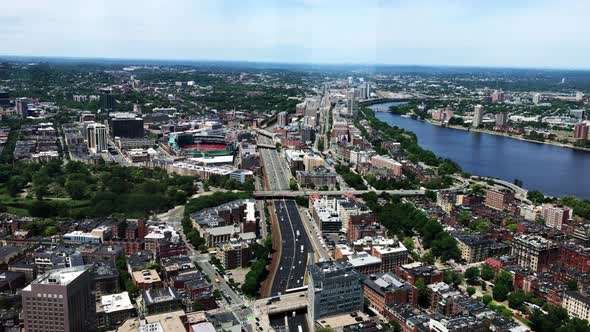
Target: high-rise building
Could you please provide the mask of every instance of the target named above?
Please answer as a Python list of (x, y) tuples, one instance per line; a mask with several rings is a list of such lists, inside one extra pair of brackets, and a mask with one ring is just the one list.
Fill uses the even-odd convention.
[(474, 108), (474, 113), (472, 125), (475, 128), (481, 126), (483, 120), (484, 110), (483, 106), (481, 105), (475, 105)]
[(356, 96), (355, 95), (357, 92), (357, 90), (353, 88), (348, 91), (346, 95), (347, 99), (347, 107), (353, 117), (356, 117), (358, 110), (358, 101)]
[(25, 329), (29, 332), (64, 331), (96, 331), (96, 308), (93, 281), (90, 271), (90, 266), (79, 266), (77, 267), (51, 270), (39, 277), (22, 290), (22, 311)]
[(562, 229), (562, 225), (566, 222), (572, 217), (573, 211), (569, 207), (565, 206), (560, 206), (549, 204), (544, 204), (541, 211), (541, 215), (547, 226), (560, 230)]
[(584, 98), (584, 93), (577, 91), (579, 92), (576, 92), (575, 100), (578, 101), (578, 102), (583, 100)]
[(277, 114), (277, 126), (279, 127), (283, 127), (287, 126), (288, 122), (288, 113), (284, 111)]
[(15, 103), (16, 103), (16, 112), (23, 118), (27, 118), (29, 114), (28, 113), (28, 108), (29, 100), (26, 98), (18, 98)]
[(8, 93), (4, 91), (0, 91), (0, 107), (6, 107), (11, 105)]
[(371, 97), (371, 86), (369, 82), (367, 82), (365, 83), (366, 87), (366, 99), (370, 99)]
[(363, 276), (352, 267), (354, 266), (347, 261), (341, 260), (337, 261), (322, 262), (309, 266), (309, 286), (308, 290), (309, 310), (310, 316), (314, 321), (324, 317), (327, 317), (359, 311), (363, 310), (364, 303)]
[(136, 113), (141, 113), (141, 105), (139, 104), (133, 104), (133, 112)]
[(503, 92), (499, 90), (495, 90), (492, 94), (491, 97), (491, 101), (494, 103), (500, 102), (504, 101), (504, 94)]
[(575, 125), (574, 130), (574, 138), (577, 140), (587, 140), (588, 136), (588, 125), (587, 125), (584, 123), (579, 123)]
[(90, 151), (94, 153), (99, 153), (107, 150), (108, 146), (107, 129), (105, 125), (97, 123), (90, 123), (86, 129), (88, 146)]
[(540, 93), (536, 93), (534, 94), (533, 95), (532, 100), (534, 104), (538, 104), (540, 103), (542, 99), (542, 95)]
[(143, 138), (144, 136), (143, 118), (142, 118), (135, 113), (111, 113), (109, 117), (109, 129), (111, 137), (132, 138)]
[(502, 112), (501, 112), (497, 114), (496, 113), (495, 119), (496, 117), (496, 126), (505, 126), (506, 124), (506, 114)]
[(360, 98), (363, 99), (367, 99), (367, 94), (366, 85), (364, 84), (362, 85), (361, 85), (359, 89), (360, 91)]
[(100, 92), (99, 103), (100, 109), (104, 112), (109, 113), (115, 110), (115, 101), (114, 96), (111, 89), (101, 89)]

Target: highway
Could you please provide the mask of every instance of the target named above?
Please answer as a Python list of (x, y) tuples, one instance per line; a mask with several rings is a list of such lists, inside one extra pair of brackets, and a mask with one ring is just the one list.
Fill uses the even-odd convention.
[(271, 296), (283, 294), (289, 290), (303, 287), (307, 264), (308, 264), (308, 254), (313, 253), (312, 247), (308, 237), (296, 204), (294, 200), (276, 200), (274, 204), (280, 229), (282, 250), (278, 269), (275, 275), (271, 291)]
[(340, 196), (346, 194), (361, 195), (370, 192), (375, 192), (378, 196), (382, 193), (387, 193), (391, 195), (408, 196), (417, 196), (424, 195), (425, 190), (416, 189), (414, 190), (339, 190), (331, 191), (309, 190), (302, 190), (296, 191), (284, 190), (253, 191), (254, 198), (294, 198), (300, 196), (306, 196), (314, 194), (336, 196)]
[(289, 190), (289, 178), (291, 178), (291, 174), (286, 161), (282, 160), (279, 154), (276, 150), (266, 149), (259, 149), (264, 162), (264, 168), (267, 176), (268, 184), (271, 189), (280, 191), (285, 190)]

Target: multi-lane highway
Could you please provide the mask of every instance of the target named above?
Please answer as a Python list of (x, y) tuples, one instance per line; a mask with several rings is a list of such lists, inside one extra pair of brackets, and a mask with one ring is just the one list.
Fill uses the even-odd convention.
[(312, 247), (308, 237), (296, 204), (294, 200), (276, 200), (274, 204), (281, 235), (281, 255), (278, 269), (275, 275), (271, 291), (271, 296), (279, 295), (291, 290), (303, 287), (306, 269), (308, 263), (309, 253), (313, 253)]
[(265, 170), (269, 188), (275, 190), (289, 190), (289, 179), (291, 176), (288, 166), (284, 160), (281, 160), (279, 153), (275, 150), (269, 149), (260, 149), (262, 157), (264, 161)]

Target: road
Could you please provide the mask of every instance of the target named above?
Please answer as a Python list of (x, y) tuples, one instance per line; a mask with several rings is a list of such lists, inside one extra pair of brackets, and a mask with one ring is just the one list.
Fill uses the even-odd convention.
[[(197, 250), (187, 241), (182, 229), (181, 222), (182, 216), (184, 213), (184, 206), (178, 206), (158, 216), (160, 219), (173, 227), (181, 237), (182, 240), (186, 243), (191, 259), (199, 265), (202, 273), (208, 276), (215, 288), (219, 289), (223, 295), (224, 302), (229, 306), (240, 306), (244, 304), (244, 302), (240, 295), (235, 292), (231, 287), (216, 271), (212, 264), (210, 263), (208, 254), (202, 254)], [(213, 282), (215, 278), (219, 278), (220, 282), (218, 283)]]
[(318, 237), (321, 233), (319, 228), (314, 221), (310, 215), (308, 210), (302, 211), (303, 209), (300, 208), (300, 214), (302, 218), (305, 227), (308, 233), (309, 238), (313, 247), (314, 251), (320, 259), (327, 260), (331, 260), (331, 256), (329, 250), (323, 246), (325, 245)]
[(266, 149), (260, 149), (261, 155), (263, 159), (264, 169), (266, 173), (268, 182), (269, 188), (276, 190), (289, 190), (289, 178), (291, 178), (291, 174), (288, 166), (283, 158), (281, 158), (279, 154), (276, 150)]
[(314, 194), (336, 196), (340, 196), (346, 194), (361, 195), (370, 192), (374, 192), (378, 195), (385, 193), (392, 195), (407, 196), (417, 196), (424, 195), (425, 191), (420, 189), (406, 190), (338, 190), (332, 191), (310, 190), (302, 190), (296, 191), (284, 190), (253, 191), (254, 198), (294, 198), (300, 196), (306, 196)]
[(283, 294), (290, 290), (303, 287), (309, 254), (314, 252), (312, 247), (298, 209), (294, 200), (276, 200), (274, 204), (281, 235), (281, 244), (282, 250), (278, 268), (274, 278), (271, 290), (271, 296)]

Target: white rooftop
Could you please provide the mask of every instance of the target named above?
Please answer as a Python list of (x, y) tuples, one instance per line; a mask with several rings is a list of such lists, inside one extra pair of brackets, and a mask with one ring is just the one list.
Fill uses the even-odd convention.
[(131, 302), (128, 292), (124, 292), (116, 294), (105, 295), (101, 297), (101, 303), (105, 313), (109, 313), (124, 310), (128, 310), (134, 308)]

